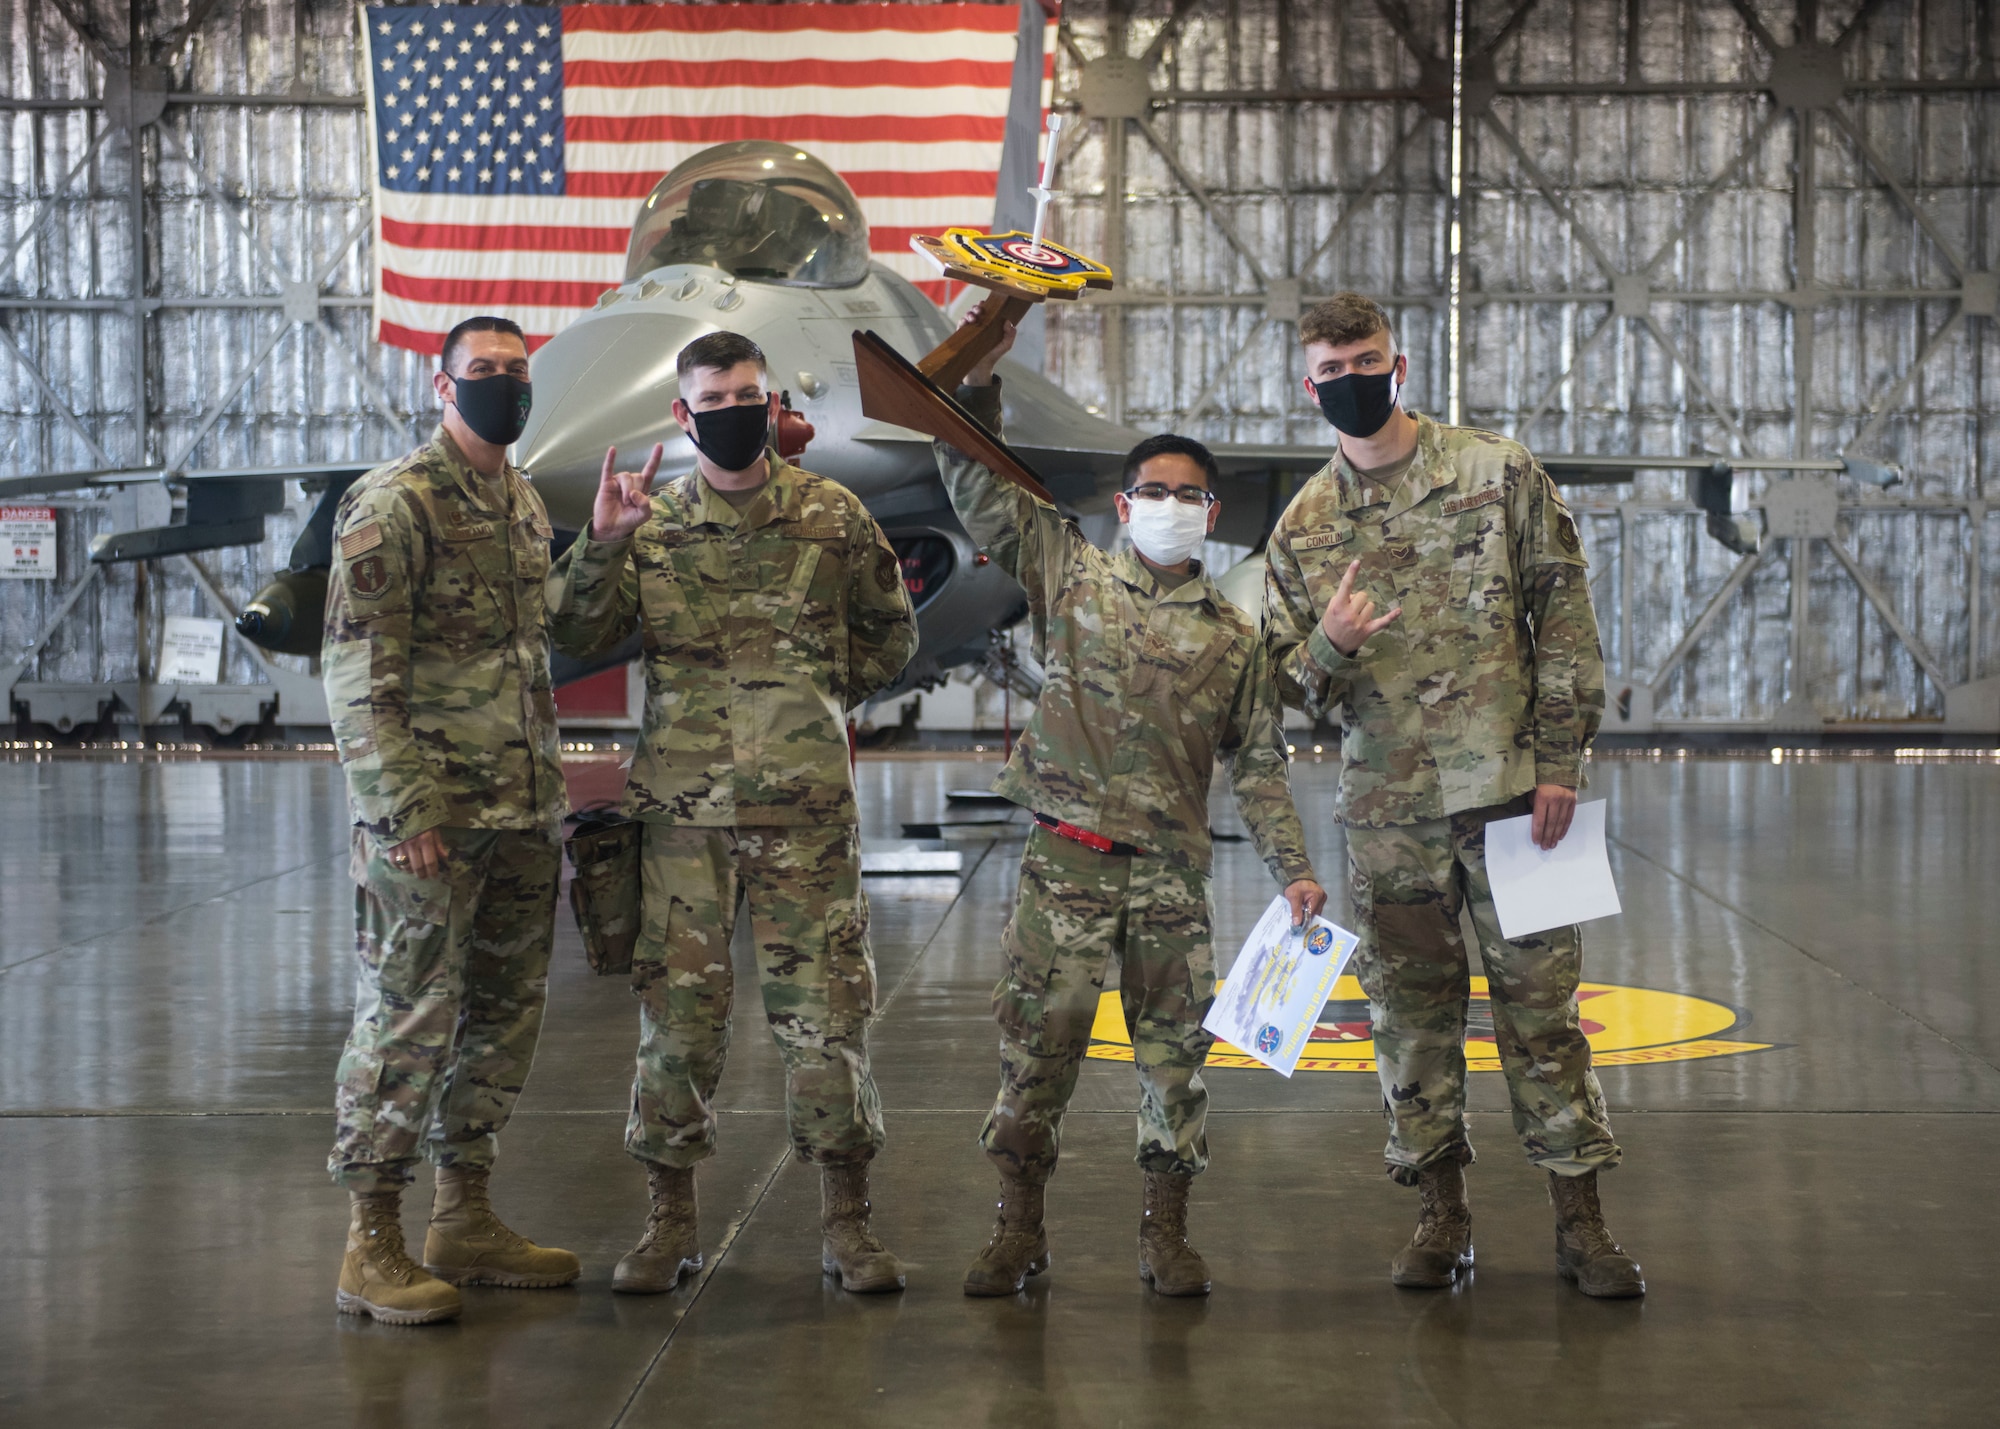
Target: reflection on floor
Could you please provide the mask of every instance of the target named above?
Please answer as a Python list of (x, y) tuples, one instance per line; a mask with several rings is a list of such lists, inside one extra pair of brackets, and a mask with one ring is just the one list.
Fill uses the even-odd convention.
[[(8, 1425), (1215, 1424), (1962, 1424), (1992, 1421), (2000, 1264), (1990, 1189), (2000, 1177), (2000, 980), (1992, 971), (2000, 902), (2000, 769), (1989, 762), (1603, 762), (1593, 792), (1608, 798), (1625, 915), (1587, 930), (1591, 982), (1689, 999), (1714, 1009), (1650, 1032), (1607, 995), (1602, 1035), (1642, 1051), (1681, 1036), (1768, 1048), (1676, 1060), (1608, 1058), (1602, 1073), (1628, 1163), (1605, 1180), (1612, 1227), (1644, 1263), (1653, 1293), (1642, 1303), (1590, 1303), (1555, 1279), (1544, 1192), (1514, 1148), (1497, 1075), (1475, 1077), (1477, 1281), (1454, 1294), (1397, 1292), (1385, 1272), (1413, 1217), (1413, 1199), (1381, 1176), (1375, 1078), (1365, 1071), (1213, 1070), (1212, 1172), (1197, 1185), (1193, 1229), (1217, 1276), (1209, 1302), (1162, 1302), (1136, 1279), (1131, 1072), (1115, 1059), (1087, 1063), (1050, 1204), (1055, 1270), (1016, 1301), (966, 1301), (957, 1282), (989, 1223), (992, 1180), (971, 1143), (994, 1080), (988, 1001), (1019, 842), (964, 841), (966, 876), (877, 882), (875, 943), (887, 1005), (873, 1040), (892, 1141), (877, 1170), (878, 1227), (913, 1266), (908, 1294), (861, 1301), (823, 1285), (816, 1266), (814, 1178), (786, 1157), (777, 1062), (752, 997), (740, 999), (720, 1155), (701, 1171), (707, 1274), (675, 1295), (642, 1301), (608, 1294), (609, 1271), (643, 1221), (643, 1176), (619, 1149), (636, 1018), (623, 986), (588, 975), (566, 916), (542, 1052), (495, 1181), (499, 1208), (529, 1234), (584, 1256), (583, 1283), (565, 1292), (473, 1291), (458, 1325), (399, 1331), (333, 1313), (344, 1206), (323, 1175), (331, 1076), (350, 1003), (349, 898), (337, 768), (299, 761), (23, 762), (0, 770), (0, 1233), (10, 1271), (0, 1306), (0, 1421)], [(994, 766), (916, 758), (863, 764), (866, 835), (885, 844)], [(1241, 934), (1272, 890), (1247, 844), (1222, 843), (1216, 888), (1220, 927)], [(1328, 884), (1341, 881), (1330, 766), (1301, 764), (1296, 782)], [(1334, 1003), (1327, 1045), (1354, 1041), (1354, 1009)]]

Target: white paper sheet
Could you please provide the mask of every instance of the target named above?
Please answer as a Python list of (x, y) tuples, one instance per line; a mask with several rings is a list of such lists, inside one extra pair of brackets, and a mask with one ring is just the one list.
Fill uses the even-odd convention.
[(157, 681), (162, 685), (218, 684), (224, 629), (221, 620), (200, 617), (168, 616), (164, 624)]
[(1618, 914), (1623, 910), (1609, 866), (1606, 848), (1606, 801), (1578, 802), (1570, 829), (1555, 849), (1544, 851), (1532, 842), (1532, 815), (1490, 822), (1485, 833), (1487, 871), (1502, 932), (1510, 940), (1546, 930)]
[(1312, 918), (1301, 930), (1292, 928), (1290, 906), (1281, 894), (1269, 905), (1247, 939), (1204, 1022), (1203, 1027), (1289, 1079), (1335, 983), (1350, 959), (1358, 938), (1323, 917)]

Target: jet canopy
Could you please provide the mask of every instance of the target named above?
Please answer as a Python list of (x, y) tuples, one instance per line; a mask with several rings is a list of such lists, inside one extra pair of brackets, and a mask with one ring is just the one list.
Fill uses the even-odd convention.
[(853, 192), (833, 170), (801, 149), (769, 141), (735, 141), (708, 148), (679, 164), (654, 187), (633, 227), (625, 277), (628, 282), (662, 266), (697, 263), (717, 267), (739, 278), (809, 288), (847, 287), (863, 280), (869, 263), (869, 230)]

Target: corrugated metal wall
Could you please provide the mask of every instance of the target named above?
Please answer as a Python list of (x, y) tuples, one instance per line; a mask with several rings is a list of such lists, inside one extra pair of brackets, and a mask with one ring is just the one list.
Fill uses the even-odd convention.
[[(1680, 0), (1473, 0), (1467, 5), (1460, 380), (1465, 418), (1555, 451), (1869, 457), (1905, 464), (1909, 482), (1886, 494), (1842, 481), (1846, 545), (1954, 685), (2000, 667), (2000, 519), (1985, 516), (1993, 331), (1995, 6), (1960, 0), (1806, 6)], [(431, 420), (424, 361), (367, 343), (368, 215), (354, 10), (345, 3), (231, 2), (159, 54), (177, 100), (143, 136), (145, 422), (136, 417), (131, 142), (106, 109), (62, 102), (106, 93), (99, 61), (47, 0), (3, 0), (9, 162), (0, 181), (0, 474), (179, 461), (207, 467), (372, 456), (407, 446)], [(1140, 117), (1083, 123), (1061, 174), (1060, 233), (1119, 267), (1120, 291), (1052, 323), (1050, 367), (1077, 395), (1134, 424), (1242, 440), (1323, 442), (1327, 429), (1298, 388), (1297, 303), (1345, 286), (1370, 291), (1392, 307), (1413, 362), (1413, 401), (1441, 415), (1446, 403), (1450, 250), (1449, 4), (1247, 0), (1189, 5), (1071, 0), (1057, 90), (1101, 112), (1132, 106), (1131, 80), (1087, 64), (1113, 52), (1141, 58)], [(1792, 694), (1843, 721), (1937, 718), (1942, 696), (1821, 541), (1804, 562), (1811, 615), (1793, 665), (1791, 559), (1781, 542), (1662, 690), (1662, 713), (1703, 721), (1764, 721)], [(1579, 490), (1611, 663), (1631, 676), (1655, 670), (1736, 564), (1686, 504), (1684, 478), (1660, 473), (1623, 486)], [(111, 567), (29, 672), (47, 681), (131, 679), (141, 650), (134, 568)], [(0, 667), (39, 632), (95, 532), (127, 524), (152, 491), (72, 508), (58, 583), (0, 582)], [(237, 601), (284, 561), (300, 504), (262, 546), (204, 558)], [(190, 572), (169, 560), (150, 579), (144, 619), (204, 611)], [(302, 282), (324, 288), (312, 322), (289, 321), (281, 297)], [(168, 36), (189, 14), (182, 1), (143, 8), (148, 37)], [(76, 3), (123, 58), (123, 12)], [(1835, 47), (1831, 87), (1800, 33)], [(255, 679), (251, 661), (232, 647), (224, 678)], [(1773, 65), (1786, 90), (1812, 117), (1771, 97)], [(253, 104), (183, 102), (202, 96), (257, 96)]]
[[(1948, 0), (1819, 6), (1667, 0), (1473, 0), (1466, 6), (1461, 383), (1464, 419), (1557, 452), (1871, 458), (1905, 465), (1909, 480), (1886, 494), (1843, 479), (1845, 545), (1954, 685), (1996, 670), (2000, 521), (1985, 515), (1985, 472), (1994, 459), (1992, 214), (2000, 141), (1993, 128), (1995, 6)], [(1450, 3), (1119, 5), (1073, 0), (1057, 80), (1087, 118), (1066, 174), (1062, 232), (1118, 268), (1122, 288), (1109, 304), (1053, 317), (1050, 366), (1071, 389), (1141, 427), (1181, 426), (1223, 440), (1324, 442), (1327, 429), (1300, 390), (1294, 304), (1349, 287), (1389, 305), (1412, 361), (1412, 401), (1445, 415), (1450, 275)], [(1834, 720), (1938, 719), (1943, 697), (1823, 542), (1809, 544), (1807, 612), (1794, 685), (1789, 543), (1779, 543), (1661, 691), (1661, 715), (1716, 722), (1765, 721), (1794, 693)], [(1739, 559), (1703, 534), (1682, 476), (1649, 472), (1628, 486), (1573, 490), (1593, 556), (1608, 659), (1629, 677), (1656, 670)], [(1144, 121), (1092, 116), (1122, 107), (1092, 91), (1093, 60), (1152, 56)], [(1773, 99), (1771, 76), (1804, 100), (1808, 115)], [(1754, 502), (1771, 478), (1742, 478)]]
[[(141, 135), (146, 273), (134, 290), (130, 136), (104, 107), (105, 75), (94, 50), (47, 0), (0, 0), (0, 32), (6, 33), (8, 166), (0, 179), (0, 241), (13, 248), (0, 279), (0, 326), (52, 388), (53, 402), (23, 361), (0, 344), (0, 472), (25, 473), (162, 464), (213, 468), (368, 458), (407, 447), (429, 416), (427, 363), (368, 341), (369, 248), (368, 153), (359, 92), (355, 11), (349, 4), (249, 0), (224, 6), (181, 43), (160, 47), (188, 17), (186, 2), (143, 6), (147, 59), (164, 67), (177, 100)], [(152, 563), (140, 637), (137, 566), (116, 564), (56, 632), (29, 676), (57, 682), (133, 680), (166, 614), (213, 615), (182, 559)], [(59, 581), (0, 583), (0, 660), (6, 663), (42, 629), (53, 603), (85, 570), (92, 535), (165, 519), (160, 490), (138, 489), (65, 508)], [(291, 511), (269, 520), (263, 546), (210, 552), (200, 558), (239, 604), (282, 564), (309, 503), (294, 489)], [(106, 48), (122, 63), (128, 39), (123, 5), (72, 6), (95, 21)], [(145, 423), (136, 420), (134, 291), (144, 300)], [(287, 287), (301, 283), (322, 290), (311, 322), (290, 321), (281, 303)], [(225, 681), (261, 678), (233, 636), (225, 645)], [(177, 102), (206, 96), (260, 96), (255, 104)], [(88, 95), (90, 108), (60, 102)]]

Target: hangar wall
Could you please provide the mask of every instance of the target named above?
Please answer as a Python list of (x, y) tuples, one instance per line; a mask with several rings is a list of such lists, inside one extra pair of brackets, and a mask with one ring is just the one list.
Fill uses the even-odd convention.
[[(1895, 461), (1908, 479), (1889, 491), (1800, 471), (1738, 477), (1753, 506), (1782, 481), (1778, 515), (1825, 538), (1767, 540), (1763, 555), (1740, 558), (1705, 536), (1681, 474), (1571, 490), (1584, 519), (1609, 660), (1641, 710), (1655, 693), (1662, 721), (1712, 726), (1940, 720), (1952, 689), (2000, 670), (2000, 520), (1986, 514), (1993, 378), (1996, 6), (1949, 0), (1799, 6), (1720, 0), (1467, 0), (1454, 129), (1451, 3), (1071, 1), (1065, 16), (1056, 88), (1083, 117), (1062, 169), (1061, 233), (1119, 268), (1121, 290), (1051, 323), (1050, 369), (1078, 395), (1132, 424), (1241, 440), (1321, 442), (1326, 430), (1298, 388), (1293, 318), (1317, 294), (1359, 286), (1390, 304), (1412, 356), (1416, 405), (1473, 421), (1553, 451)], [(426, 363), (367, 342), (369, 216), (354, 11), (345, 3), (185, 0), (145, 6), (136, 72), (120, 5), (2, 0), (8, 163), (0, 187), (0, 476), (161, 463), (218, 467), (348, 459), (407, 447), (431, 422)], [(159, 520), (163, 487), (69, 495), (59, 579), (0, 582), (0, 674), (32, 646), (27, 678), (84, 690), (146, 679), (162, 616), (244, 599), (284, 560), (305, 500), (268, 522), (264, 545), (102, 571), (63, 617), (94, 533)], [(223, 678), (256, 683), (305, 666), (255, 655), (231, 638)]]
[[(1317, 295), (1358, 287), (1391, 307), (1411, 356), (1413, 402), (1443, 417), (1455, 374), (1462, 420), (1521, 438), (1543, 452), (1873, 459), (1906, 467), (1906, 483), (1887, 491), (1795, 472), (1738, 478), (1753, 505), (1773, 482), (1803, 476), (1821, 539), (1775, 541), (1750, 565), (1703, 534), (1682, 474), (1643, 473), (1627, 485), (1571, 488), (1586, 528), (1609, 664), (1669, 719), (1712, 724), (1940, 719), (1945, 689), (2000, 671), (2000, 525), (1985, 506), (1995, 446), (1993, 207), (2000, 148), (1993, 117), (1996, 6), (1949, 0), (1827, 5), (1695, 0), (1466, 0), (1462, 66), (1460, 199), (1452, 203), (1451, 2), (1120, 4), (1071, 0), (1058, 63), (1058, 91), (1085, 115), (1067, 171), (1066, 235), (1120, 271), (1109, 302), (1052, 318), (1051, 369), (1073, 392), (1142, 428), (1182, 425), (1213, 439), (1319, 441), (1326, 429), (1299, 387), (1294, 316)], [(1732, 575), (1740, 585), (1684, 659), (1681, 642)], [(1459, 279), (1457, 350), (1449, 335), (1453, 267)]]

